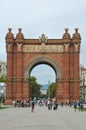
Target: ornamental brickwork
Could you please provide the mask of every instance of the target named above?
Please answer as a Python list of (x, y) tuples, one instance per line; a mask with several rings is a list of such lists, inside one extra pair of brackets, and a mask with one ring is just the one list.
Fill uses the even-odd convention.
[(80, 49), (81, 37), (79, 33), (78, 34), (78, 30), (76, 27), (74, 34), (71, 36), (68, 31), (68, 29), (65, 29), (65, 33), (63, 34), (62, 39), (49, 39), (43, 34), (37, 39), (25, 39), (21, 28), (19, 28), (19, 31), (15, 38), (12, 32), (11, 28), (9, 28), (5, 38), (6, 42), (7, 60), (7, 82), (6, 99), (9, 100), (26, 100), (30, 99), (30, 88), (29, 79), (31, 71), (35, 66), (39, 64), (44, 64), (42, 63), (49, 65), (54, 69), (56, 76), (56, 99), (60, 102), (65, 102), (68, 100), (75, 100), (73, 99), (79, 100), (80, 96), (79, 91), (79, 85), (80, 81), (79, 72), (79, 59)]

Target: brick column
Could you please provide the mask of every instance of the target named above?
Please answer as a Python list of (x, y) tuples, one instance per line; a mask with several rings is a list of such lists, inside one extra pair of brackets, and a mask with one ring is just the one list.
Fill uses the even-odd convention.
[(13, 50), (13, 64), (12, 62), (13, 66), (13, 70), (12, 68), (13, 73), (13, 77), (12, 80), (13, 84), (12, 85), (12, 91), (13, 99), (16, 99), (16, 78), (17, 70), (16, 72), (17, 64), (17, 57), (15, 49), (17, 47), (13, 46), (14, 47)]
[[(16, 81), (17, 79), (16, 84), (16, 97), (20, 100), (22, 100), (22, 88), (23, 84), (22, 86), (23, 80), (23, 76), (22, 71), (23, 73), (23, 66), (22, 68), (23, 64), (22, 60), (23, 62), (23, 57), (22, 52), (18, 50), (17, 53), (17, 70)], [(17, 45), (18, 45), (18, 44), (17, 43)], [(22, 44), (21, 43), (21, 45), (22, 45)]]
[(79, 61), (79, 51), (78, 50), (79, 44), (75, 44), (75, 50), (76, 48), (75, 52), (76, 51), (74, 55), (74, 91), (73, 89), (74, 97), (75, 99), (79, 100), (80, 96), (80, 88), (79, 85), (80, 84), (79, 80), (80, 82), (79, 73), (80, 75), (79, 70), (79, 64), (80, 66)]
[[(7, 58), (7, 80), (6, 93), (6, 99), (7, 103), (11, 103), (10, 101), (12, 101), (12, 88), (13, 84), (12, 80), (13, 76), (13, 57), (12, 53), (13, 51), (14, 37), (13, 33), (10, 31), (13, 29), (9, 28), (8, 29), (8, 33), (7, 33), (5, 38), (6, 44)], [(11, 100), (8, 102), (9, 98)]]
[(63, 83), (61, 79), (57, 79), (56, 82), (56, 100), (61, 103), (62, 101), (63, 103), (63, 97), (64, 99), (63, 95), (64, 97), (63, 92), (64, 94), (63, 90), (64, 92), (63, 87)]
[[(12, 99), (12, 83), (13, 85), (12, 80), (12, 76), (13, 70), (12, 72), (13, 68), (12, 63), (13, 61), (12, 52), (7, 52), (7, 81), (6, 94), (6, 99)], [(11, 43), (11, 45), (10, 48), (12, 45)], [(9, 46), (9, 45), (8, 44), (8, 46)], [(8, 70), (9, 70), (9, 71), (8, 72)]]
[(69, 51), (68, 53), (69, 44), (65, 44), (64, 60), (63, 67), (64, 72), (63, 73), (64, 77), (63, 81), (64, 87), (64, 99), (65, 101), (69, 99)]
[(70, 62), (69, 67), (70, 65), (69, 70), (69, 79), (70, 77), (69, 82), (70, 82), (69, 87), (70, 100), (72, 101), (73, 99), (73, 95), (74, 95), (73, 91), (74, 87), (74, 65), (75, 67), (74, 60), (74, 50), (71, 52), (70, 50), (70, 55), (69, 60)]
[(30, 95), (28, 94), (30, 94), (29, 89), (30, 85), (29, 87), (29, 80), (27, 79), (25, 79), (23, 83), (23, 96), (22, 94), (23, 98), (23, 99), (28, 100), (30, 99)]

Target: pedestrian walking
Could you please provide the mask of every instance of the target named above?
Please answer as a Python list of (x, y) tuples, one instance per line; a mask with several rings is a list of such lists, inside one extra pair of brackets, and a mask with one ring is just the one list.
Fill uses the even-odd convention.
[(52, 109), (51, 108), (51, 104), (49, 99), (47, 102), (48, 110)]
[(32, 101), (31, 112), (34, 112), (35, 105), (34, 101)]
[(80, 112), (80, 110), (81, 104), (79, 100), (78, 102), (78, 108)]
[(58, 102), (56, 100), (54, 103), (54, 107), (53, 108), (54, 110), (58, 109)]
[(74, 109), (75, 113), (76, 112), (77, 104), (76, 100), (75, 99), (73, 103)]

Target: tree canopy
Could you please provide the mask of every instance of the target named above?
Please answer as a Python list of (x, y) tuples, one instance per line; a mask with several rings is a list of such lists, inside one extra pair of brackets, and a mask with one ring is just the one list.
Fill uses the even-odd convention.
[(0, 77), (0, 82), (4, 82), (5, 83), (6, 82), (6, 78), (3, 76)]
[(33, 76), (31, 76), (30, 79), (30, 96), (33, 100), (34, 97), (40, 97), (41, 95), (41, 90), (40, 92), (41, 86), (39, 83), (38, 84), (36, 80), (38, 80)]
[(55, 97), (55, 93), (56, 83), (54, 82), (52, 82), (49, 86), (47, 90), (47, 93), (50, 98), (54, 98)]

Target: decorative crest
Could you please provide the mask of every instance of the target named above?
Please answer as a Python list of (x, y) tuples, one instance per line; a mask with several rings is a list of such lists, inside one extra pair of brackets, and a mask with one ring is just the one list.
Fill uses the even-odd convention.
[(42, 43), (46, 43), (47, 41), (47, 36), (46, 38), (45, 34), (42, 34), (40, 38), (39, 36), (39, 42)]

